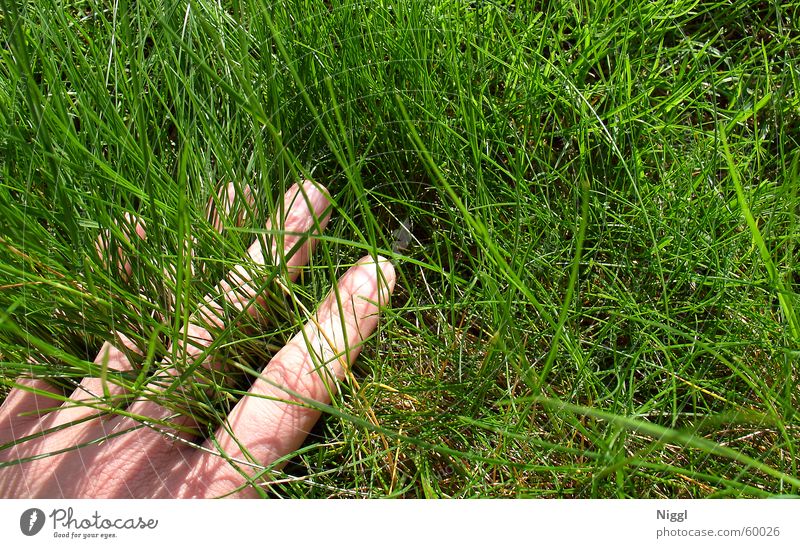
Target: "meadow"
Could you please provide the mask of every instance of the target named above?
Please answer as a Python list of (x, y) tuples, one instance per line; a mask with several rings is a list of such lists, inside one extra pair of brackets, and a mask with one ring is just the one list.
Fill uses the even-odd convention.
[[(284, 190), (302, 177), (322, 182), (332, 193), (332, 219), (303, 275), (274, 308), (270, 326), (231, 328), (209, 349), (234, 365), (227, 376), (203, 379), (194, 413), (203, 424), (218, 425), (252, 377), (295, 330), (348, 265), (367, 253), (391, 257), (399, 273), (395, 294), (338, 396), (286, 469), (263, 478), (270, 497), (575, 497), (632, 498), (796, 496), (799, 492), (800, 226), (800, 61), (800, 1), (574, 0), (561, 1), (265, 0), (0, 0), (0, 379), (6, 393), (19, 375), (35, 375), (69, 390), (82, 377), (104, 375), (136, 397), (148, 397), (142, 378), (100, 370), (91, 362), (104, 340), (123, 334), (146, 348), (137, 369), (149, 376), (190, 313), (263, 228)], [(212, 229), (205, 208), (222, 184), (252, 189), (255, 201), (242, 228)], [(132, 274), (126, 279), (95, 253), (95, 241), (105, 233), (112, 250), (131, 256)], [(133, 214), (148, 226), (147, 239), (125, 239)], [(120, 406), (100, 396), (93, 406), (113, 414)]]

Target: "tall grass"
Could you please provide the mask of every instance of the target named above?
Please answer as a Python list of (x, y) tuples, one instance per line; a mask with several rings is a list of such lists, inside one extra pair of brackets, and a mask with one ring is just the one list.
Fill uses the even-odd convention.
[[(346, 266), (368, 251), (394, 257), (399, 283), (380, 329), (358, 361), (355, 376), (286, 469), (267, 487), (273, 496), (468, 497), (690, 497), (796, 495), (800, 489), (798, 391), (800, 269), (797, 259), (800, 170), (798, 2), (596, 1), (553, 2), (352, 0), (67, 2), (2, 0), (0, 232), (0, 366), (6, 387), (21, 373), (49, 378), (67, 388), (84, 376), (100, 374), (91, 362), (102, 341), (118, 332), (142, 343), (141, 378), (109, 375), (137, 395), (186, 316), (262, 230), (280, 194), (299, 177), (312, 177), (331, 188), (334, 216), (306, 273), (292, 289), (298, 301), (312, 308)], [(229, 329), (212, 349), (257, 370), (302, 320), (288, 307), (266, 333)], [(252, 187), (256, 201), (245, 227), (217, 233), (206, 220), (207, 201), (226, 183)], [(243, 385), (212, 378), (223, 394), (215, 401), (200, 401), (196, 413), (212, 425), (237, 398)], [(95, 256), (95, 240), (106, 230), (111, 248), (133, 258), (129, 279)], [(149, 227), (146, 240), (124, 238), (130, 213)], [(407, 245), (395, 245), (403, 225), (412, 231)]]

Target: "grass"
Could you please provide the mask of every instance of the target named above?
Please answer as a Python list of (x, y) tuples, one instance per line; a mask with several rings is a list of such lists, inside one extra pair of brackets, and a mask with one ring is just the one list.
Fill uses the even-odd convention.
[[(685, 0), (530, 2), (291, 0), (276, 2), (1, 0), (3, 49), (0, 55), (0, 232), (0, 376), (6, 386), (28, 370), (68, 386), (85, 375), (104, 373), (137, 395), (181, 322), (260, 231), (278, 196), (301, 175), (327, 184), (335, 201), (332, 221), (303, 279), (292, 288), (297, 301), (311, 308), (345, 267), (367, 252), (393, 256), (400, 274), (390, 310), (355, 367), (355, 375), (288, 467), (267, 486), (271, 497), (729, 497), (796, 496), (800, 492), (798, 399), (800, 187), (799, 2)], [(303, 319), (290, 305), (262, 335), (230, 329), (211, 350), (256, 370)], [(252, 186), (258, 204), (245, 228), (217, 234), (205, 219), (205, 205), (220, 183)], [(102, 341), (118, 330), (148, 347), (140, 379), (99, 372), (90, 363)], [(103, 229), (134, 258), (132, 279), (124, 280), (93, 256), (94, 242)], [(212, 426), (235, 400), (239, 389), (212, 378), (221, 395), (211, 402), (198, 381), (196, 414)], [(128, 245), (122, 236), (127, 213), (136, 213), (148, 225), (148, 239)], [(392, 252), (401, 222), (412, 228), (408, 246)], [(193, 275), (188, 268), (189, 246), (201, 268)]]

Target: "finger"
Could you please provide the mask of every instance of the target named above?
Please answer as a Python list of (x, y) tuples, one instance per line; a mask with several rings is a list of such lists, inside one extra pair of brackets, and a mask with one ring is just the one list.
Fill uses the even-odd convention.
[[(90, 416), (105, 412), (99, 408), (114, 404), (116, 399), (126, 394), (126, 389), (108, 377), (85, 377), (75, 388), (67, 401), (63, 402), (57, 413), (50, 414), (42, 424), (41, 428), (48, 429), (72, 422), (78, 422)], [(116, 332), (118, 342), (105, 341), (93, 363), (112, 373), (129, 372), (132, 368), (128, 352), (141, 355), (141, 350), (136, 343), (121, 333)]]
[[(282, 217), (279, 221), (270, 220), (267, 226), (267, 233), (281, 236), (265, 240), (258, 239), (249, 248), (245, 264), (236, 266), (220, 284), (217, 293), (208, 295), (186, 328), (185, 342), (174, 343), (170, 353), (175, 355), (177, 363), (190, 365), (206, 352), (213, 339), (211, 331), (218, 331), (225, 328), (225, 317), (245, 313), (255, 316), (265, 305), (259, 280), (264, 278), (263, 267), (270, 264), (283, 264), (286, 268), (290, 279), (296, 278), (300, 267), (308, 262), (313, 246), (314, 239), (310, 235), (317, 227), (322, 230), (330, 218), (328, 210), (330, 204), (325, 188), (308, 180), (300, 184), (293, 185), (285, 195), (280, 209)], [(164, 419), (175, 414), (150, 400), (142, 400), (132, 405), (128, 410), (135, 415), (158, 419)], [(160, 377), (168, 379), (178, 379), (181, 373), (167, 362), (165, 371)], [(176, 426), (191, 425), (193, 418), (187, 416), (171, 419)], [(200, 366), (207, 368), (216, 368), (220, 366), (208, 355)], [(164, 389), (162, 385), (151, 384), (150, 388), (155, 392)]]
[[(106, 377), (85, 377), (74, 389), (67, 401), (63, 402), (57, 412), (49, 415), (36, 427), (42, 431), (70, 423), (79, 423), (83, 420), (96, 414), (103, 412), (95, 407), (101, 404), (113, 404), (115, 399), (125, 394), (125, 388)], [(128, 281), (132, 273), (132, 265), (128, 254), (122, 248), (136, 248), (132, 238), (144, 240), (146, 236), (144, 224), (138, 217), (127, 213), (119, 228), (126, 243), (119, 245), (114, 243), (109, 231), (104, 231), (98, 238), (96, 246), (99, 255), (104, 264), (119, 274), (123, 280)], [(124, 372), (132, 370), (130, 355), (142, 355), (143, 351), (135, 341), (119, 331), (113, 331), (114, 339), (105, 341), (93, 362), (102, 369), (113, 372)]]
[(254, 316), (264, 305), (261, 287), (264, 266), (275, 265), (286, 271), (286, 277), (292, 281), (296, 280), (303, 266), (307, 264), (316, 241), (312, 234), (323, 231), (330, 218), (328, 193), (325, 187), (307, 180), (293, 186), (285, 193), (283, 201), (273, 217), (267, 223), (266, 237), (257, 239), (248, 250), (247, 261), (234, 267), (220, 284), (219, 291), (224, 297), (220, 300), (209, 297), (198, 312), (198, 317), (220, 328), (221, 311), (220, 302), (238, 312), (247, 312)]
[(217, 232), (223, 233), (227, 226), (243, 226), (248, 214), (254, 206), (254, 199), (250, 185), (241, 186), (234, 183), (230, 183), (210, 198), (207, 208), (207, 217), (210, 224)]
[[(206, 443), (207, 452), (199, 453), (190, 479), (184, 492), (185, 496), (219, 496), (232, 491), (243, 483), (243, 478), (225, 459), (213, 454), (218, 451), (239, 462), (253, 461), (267, 465), (298, 449), (320, 415), (320, 411), (305, 404), (309, 400), (327, 404), (337, 391), (337, 385), (362, 348), (362, 342), (377, 328), (379, 308), (386, 304), (395, 284), (395, 272), (390, 262), (382, 257), (374, 260), (366, 256), (347, 272), (339, 282), (337, 291), (332, 291), (322, 303), (313, 317), (305, 326), (269, 363), (246, 397), (239, 402), (229, 417), (227, 428), (218, 430), (215, 441)], [(243, 491), (242, 495), (253, 495), (253, 491)]]
[(129, 251), (135, 248), (138, 242), (146, 239), (146, 232), (144, 224), (139, 217), (131, 213), (125, 213), (122, 220), (112, 229), (105, 229), (100, 232), (95, 244), (95, 248), (101, 263), (111, 272), (119, 274), (123, 281), (128, 281), (132, 273), (132, 267)]
[[(206, 209), (206, 219), (215, 232), (224, 236), (229, 227), (239, 227), (243, 226), (247, 218), (253, 215), (255, 206), (254, 196), (250, 186), (231, 182), (220, 189), (209, 198)], [(198, 234), (192, 234), (193, 249), (197, 249), (199, 243)], [(194, 277), (196, 273), (194, 259), (191, 263), (191, 270)], [(204, 273), (205, 267), (205, 262), (200, 262), (199, 271)], [(170, 277), (174, 286), (174, 275)]]
[[(64, 394), (44, 379), (21, 378), (16, 381), (17, 387), (11, 390), (0, 411), (0, 436), (11, 430), (12, 422), (15, 428), (14, 439), (30, 434), (31, 428), (36, 425), (38, 419), (62, 404)], [(126, 212), (114, 235), (111, 230), (102, 230), (95, 243), (95, 249), (102, 265), (120, 275), (123, 280), (129, 279), (132, 269), (131, 264), (122, 249), (131, 245), (131, 235), (135, 234), (139, 238), (145, 238), (144, 226), (138, 218)], [(111, 354), (109, 344), (105, 343), (100, 353), (107, 355), (112, 363), (120, 362), (120, 356)], [(47, 393), (52, 394), (56, 397), (48, 397)], [(76, 392), (80, 392), (80, 384)]]

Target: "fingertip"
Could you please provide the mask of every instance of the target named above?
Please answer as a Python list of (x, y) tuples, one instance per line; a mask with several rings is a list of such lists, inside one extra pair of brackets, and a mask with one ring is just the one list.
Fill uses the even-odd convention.
[(308, 179), (304, 179), (299, 183), (295, 184), (286, 195), (291, 196), (291, 201), (295, 200), (297, 196), (301, 196), (307, 201), (309, 208), (319, 220), (330, 205), (330, 196), (326, 187), (320, 183)]
[[(379, 286), (381, 288), (382, 304), (394, 290), (396, 279), (396, 272), (394, 266), (390, 260), (383, 256), (379, 255), (373, 257), (368, 255), (361, 258), (356, 264), (357, 268), (366, 270), (368, 274), (375, 275)], [(384, 295), (384, 291), (388, 289), (388, 294)]]
[(230, 182), (225, 185), (220, 186), (216, 193), (209, 198), (206, 212), (207, 218), (214, 229), (221, 233), (226, 228), (228, 220), (232, 220), (235, 226), (241, 226), (244, 222), (249, 210), (255, 207), (255, 198), (249, 184)]
[(128, 227), (133, 226), (133, 233), (143, 240), (147, 238), (145, 226), (141, 218), (137, 215), (127, 211), (124, 215), (126, 222), (126, 226), (124, 229), (126, 235), (130, 240), (131, 229)]
[[(325, 228), (331, 216), (329, 194), (324, 185), (305, 179), (291, 186), (284, 195), (283, 205), (267, 223), (269, 231), (277, 230), (271, 246), (270, 252), (276, 264), (285, 262), (293, 279), (300, 272), (297, 268), (307, 263), (311, 252), (316, 242), (316, 236)], [(295, 246), (301, 238), (305, 240), (300, 247), (291, 255), (287, 255)]]
[[(118, 240), (111, 246), (115, 238), (110, 227), (101, 230), (95, 241), (95, 251), (101, 265), (105, 268), (116, 268), (124, 278), (130, 277), (132, 269), (131, 263), (125, 250), (126, 244)], [(119, 229), (127, 245), (135, 246), (135, 239), (131, 236), (135, 235), (137, 239), (144, 241), (147, 237), (146, 229), (144, 223), (138, 215), (127, 211), (122, 215), (122, 220), (117, 223)], [(116, 250), (115, 257), (112, 257), (112, 247)]]

